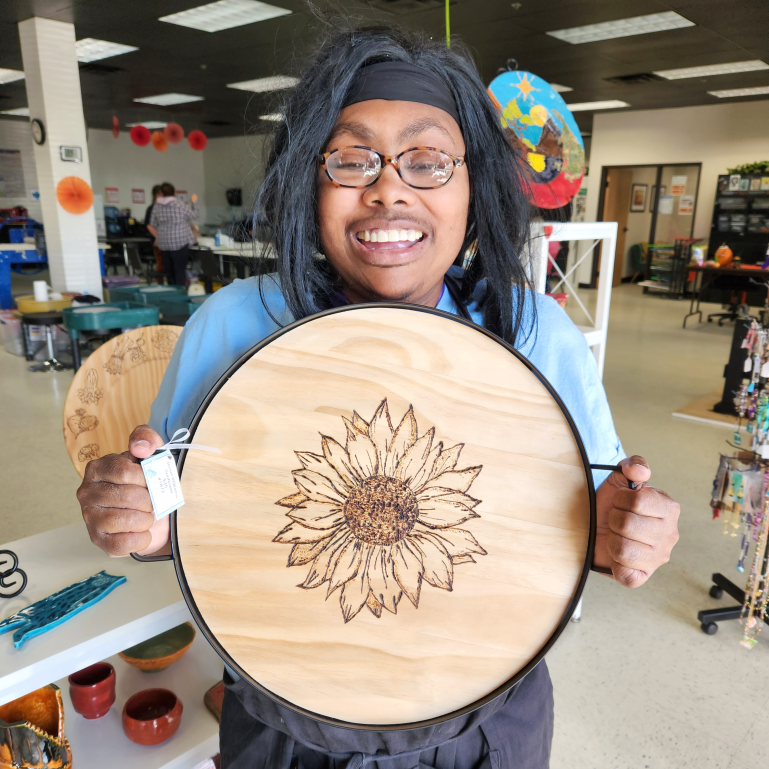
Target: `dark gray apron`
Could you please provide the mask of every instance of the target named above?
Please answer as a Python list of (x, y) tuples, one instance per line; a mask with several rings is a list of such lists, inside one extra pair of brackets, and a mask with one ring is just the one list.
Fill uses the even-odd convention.
[(234, 681), (225, 670), (225, 691), (220, 731), (221, 769), (548, 769), (553, 730), (553, 703), (552, 686), (545, 662), (541, 661), (525, 678), (505, 694), (469, 714), (429, 727), (410, 730), (381, 732), (345, 729), (321, 723), (282, 707), (242, 680)]

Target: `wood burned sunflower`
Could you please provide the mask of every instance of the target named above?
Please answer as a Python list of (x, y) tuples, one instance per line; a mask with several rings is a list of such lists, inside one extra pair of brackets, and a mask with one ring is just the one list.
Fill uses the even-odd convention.
[(369, 423), (353, 411), (352, 420), (342, 417), (348, 431), (344, 447), (332, 437), (321, 435), (322, 454), (296, 451), (303, 468), (292, 472), (298, 491), (276, 503), (292, 509), (286, 514), (292, 521), (272, 541), (292, 545), (287, 566), (310, 565), (308, 576), (299, 587), (309, 589), (328, 583), (326, 598), (337, 590), (345, 623), (357, 615), (365, 605), (378, 618), (383, 608), (395, 614), (404, 593), (417, 609), (423, 581), (437, 588), (452, 591), (455, 565), (475, 562), (472, 554), (487, 554), (470, 532), (457, 526), (479, 516), (474, 510), (480, 502), (467, 493), (483, 466), (456, 469), (463, 443), (444, 450), (441, 441), (434, 445), (434, 427), (419, 437), (412, 406), (394, 430), (385, 398)]

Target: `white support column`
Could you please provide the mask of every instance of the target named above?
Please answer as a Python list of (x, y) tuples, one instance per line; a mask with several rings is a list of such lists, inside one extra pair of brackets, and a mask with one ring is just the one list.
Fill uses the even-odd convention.
[[(42, 121), (46, 134), (44, 143), (34, 147), (52, 288), (57, 291), (80, 291), (103, 297), (96, 227), (93, 207), (83, 214), (70, 214), (57, 202), (56, 187), (61, 179), (68, 176), (78, 176), (92, 186), (75, 43), (74, 25), (68, 23), (35, 17), (19, 23), (19, 29), (30, 117)], [(82, 153), (82, 163), (66, 162), (60, 158), (60, 146), (78, 146)]]

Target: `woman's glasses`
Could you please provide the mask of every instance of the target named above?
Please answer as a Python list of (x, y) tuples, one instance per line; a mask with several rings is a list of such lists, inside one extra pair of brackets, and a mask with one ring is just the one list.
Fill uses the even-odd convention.
[(400, 177), (408, 186), (419, 189), (432, 189), (442, 187), (450, 181), (456, 168), (463, 165), (464, 158), (440, 149), (429, 147), (417, 147), (411, 148), (393, 157), (384, 155), (369, 147), (351, 146), (336, 149), (319, 155), (318, 159), (330, 180), (338, 186), (352, 188), (363, 188), (373, 185), (381, 176), (387, 163), (392, 165)]

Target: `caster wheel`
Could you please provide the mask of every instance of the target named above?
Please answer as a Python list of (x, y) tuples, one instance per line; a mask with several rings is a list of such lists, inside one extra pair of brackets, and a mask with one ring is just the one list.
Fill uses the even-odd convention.
[(707, 321), (708, 323), (712, 323), (712, 318), (708, 318)]
[(722, 598), (723, 594), (723, 589), (722, 589), (716, 585), (712, 585), (709, 591), (709, 595), (713, 598), (718, 600)]
[(717, 633), (718, 629), (718, 625), (712, 621), (708, 623), (702, 623), (701, 626), (702, 631), (708, 635), (713, 635)]

